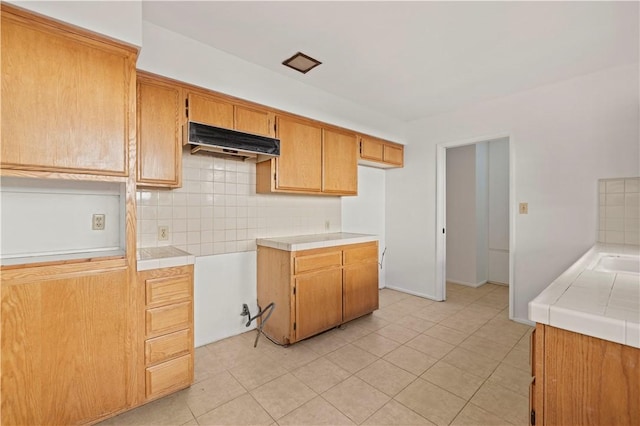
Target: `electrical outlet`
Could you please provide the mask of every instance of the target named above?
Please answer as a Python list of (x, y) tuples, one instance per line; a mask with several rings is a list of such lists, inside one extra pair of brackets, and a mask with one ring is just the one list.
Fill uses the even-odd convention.
[(93, 214), (92, 219), (92, 230), (104, 230), (105, 228), (105, 214)]
[(167, 226), (159, 226), (158, 229), (158, 240), (161, 241), (168, 241), (169, 239), (169, 227)]
[(520, 203), (519, 206), (519, 213), (522, 214), (528, 214), (528, 203)]

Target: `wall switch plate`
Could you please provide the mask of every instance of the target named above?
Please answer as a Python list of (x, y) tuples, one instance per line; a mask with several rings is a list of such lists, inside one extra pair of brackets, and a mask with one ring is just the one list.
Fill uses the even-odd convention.
[(519, 213), (522, 214), (528, 214), (528, 203), (520, 203), (519, 206)]
[(105, 214), (93, 214), (92, 219), (92, 230), (104, 230), (105, 228)]
[(168, 241), (169, 239), (169, 227), (167, 226), (159, 226), (158, 229), (158, 240), (161, 241)]

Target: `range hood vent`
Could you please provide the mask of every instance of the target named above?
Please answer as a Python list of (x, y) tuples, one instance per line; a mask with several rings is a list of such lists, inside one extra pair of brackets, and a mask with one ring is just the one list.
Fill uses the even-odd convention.
[(191, 154), (206, 154), (225, 158), (229, 158), (239, 160), (247, 160), (264, 161), (279, 156), (280, 152), (280, 142), (278, 139), (221, 128), (195, 122), (189, 122), (185, 128), (185, 136), (184, 140), (191, 146)]

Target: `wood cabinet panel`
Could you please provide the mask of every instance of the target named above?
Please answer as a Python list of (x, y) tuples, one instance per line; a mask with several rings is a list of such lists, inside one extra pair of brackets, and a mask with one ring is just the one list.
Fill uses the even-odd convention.
[(403, 151), (402, 147), (385, 144), (383, 152), (383, 161), (387, 163), (402, 166), (403, 164)]
[(180, 355), (188, 354), (193, 346), (191, 336), (190, 330), (186, 329), (182, 330), (145, 341), (145, 360), (147, 365), (155, 364)]
[(403, 167), (404, 155), (404, 149), (403, 145), (398, 144), (375, 138), (368, 136), (360, 136), (360, 156), (359, 164), (381, 168), (386, 168)]
[[(544, 382), (544, 425), (628, 425), (637, 424), (640, 413), (640, 349), (548, 326), (545, 326), (544, 341), (544, 364), (542, 373)], [(536, 387), (540, 377), (536, 371)]]
[(188, 93), (188, 120), (196, 122), (224, 128), (233, 129), (234, 123), (234, 108), (232, 104), (209, 96), (193, 93)]
[(364, 136), (361, 140), (360, 154), (361, 158), (369, 160), (378, 161), (382, 162), (384, 157), (383, 151), (384, 147), (383, 142), (378, 140), (369, 138), (364, 138)]
[(116, 270), (79, 274), (65, 278), (46, 278), (16, 285), (3, 279), (1, 309), (2, 327), (1, 348), (2, 424), (71, 424), (86, 423), (126, 407), (131, 357), (130, 338), (128, 331), (129, 282), (127, 268)]
[(349, 266), (344, 268), (343, 284), (343, 321), (348, 321), (378, 309), (378, 263), (369, 262), (361, 264)]
[(175, 188), (181, 186), (182, 151), (181, 134), (183, 111), (181, 89), (177, 86), (166, 83), (156, 78), (138, 76), (137, 91), (137, 112), (138, 116), (137, 149), (138, 162), (137, 177), (137, 182), (146, 186), (165, 187)]
[(275, 133), (275, 116), (271, 111), (253, 109), (246, 107), (237, 105), (235, 106), (234, 117), (235, 121), (234, 128), (239, 131), (266, 136), (274, 137)]
[(323, 162), (323, 184), (322, 188), (323, 192), (344, 194), (357, 194), (357, 139), (355, 134), (350, 134), (339, 132), (333, 130), (323, 129)]
[(156, 306), (160, 304), (165, 304), (192, 298), (192, 277), (188, 274), (180, 274), (157, 278), (147, 279), (145, 283), (146, 289), (146, 300), (147, 306)]
[(319, 272), (298, 275), (296, 279), (296, 340), (300, 340), (339, 325), (342, 321), (342, 281), (340, 269), (330, 269)]
[(192, 358), (189, 354), (173, 360), (171, 360), (163, 363), (146, 369), (146, 397), (150, 399), (158, 397), (179, 389), (189, 386), (192, 381), (192, 375), (193, 369)]
[(2, 4), (1, 42), (2, 138), (1, 156), (3, 168), (126, 176), (128, 172), (129, 119), (132, 109), (135, 78), (135, 50), (114, 43), (100, 40), (98, 36), (81, 35), (60, 24), (45, 24), (42, 20), (32, 21)]
[(311, 255), (297, 256), (294, 259), (294, 270), (296, 274), (331, 267), (340, 267), (342, 263), (342, 251), (337, 251), (335, 252), (323, 253)]
[(320, 192), (322, 185), (322, 137), (321, 128), (286, 117), (277, 117), (277, 131), (281, 144), (281, 156), (276, 159), (277, 167), (276, 185), (278, 189), (300, 190), (310, 192)]
[(187, 302), (177, 303), (161, 307), (148, 309), (146, 311), (146, 336), (151, 337), (177, 330), (191, 327), (192, 317), (192, 302)]
[(343, 250), (344, 258), (343, 265), (350, 265), (355, 263), (368, 262), (377, 262), (378, 252), (378, 248), (376, 244), (364, 244)]

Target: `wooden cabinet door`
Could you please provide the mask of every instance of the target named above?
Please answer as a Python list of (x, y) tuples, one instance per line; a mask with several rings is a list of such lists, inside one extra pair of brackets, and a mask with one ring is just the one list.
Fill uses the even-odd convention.
[(1, 30), (1, 93), (2, 103), (1, 126), (2, 130), (1, 155), (3, 168), (126, 176), (128, 172), (128, 155), (130, 110), (135, 101), (133, 97), (135, 81), (135, 50), (111, 43), (102, 42), (95, 36), (72, 34), (60, 23), (62, 29), (13, 14), (3, 3)]
[(383, 148), (383, 158), (384, 162), (391, 164), (402, 166), (403, 164), (403, 149), (402, 147), (386, 144), (385, 144)]
[(232, 104), (209, 96), (193, 93), (188, 93), (188, 120), (201, 123), (224, 128), (233, 129), (234, 123), (234, 108)]
[(3, 281), (1, 305), (2, 331), (1, 350), (2, 424), (87, 424), (107, 414), (126, 408), (127, 403), (127, 388), (132, 374), (128, 364), (132, 362), (127, 321), (130, 317), (129, 302), (128, 271), (122, 269), (65, 278), (13, 284)]
[(274, 137), (275, 133), (275, 118), (273, 113), (237, 105), (236, 104), (234, 114), (234, 128), (239, 131), (271, 137)]
[(313, 273), (298, 275), (295, 280), (295, 332), (296, 340), (300, 340), (339, 325), (342, 321), (342, 277), (340, 268), (335, 268)]
[(383, 161), (383, 152), (384, 146), (382, 141), (376, 139), (365, 137), (361, 137), (360, 142), (360, 157), (364, 159), (376, 161)]
[(357, 194), (357, 140), (354, 134), (343, 133), (333, 130), (323, 129), (323, 192), (349, 195), (353, 195)]
[(166, 187), (175, 188), (181, 186), (182, 146), (181, 142), (182, 110), (181, 91), (178, 87), (150, 79), (143, 79), (139, 78), (137, 86), (137, 110), (138, 118), (137, 151), (138, 159), (137, 182), (146, 186)]
[(344, 275), (343, 284), (343, 317), (344, 322), (354, 319), (378, 309), (378, 266), (377, 262), (370, 262), (349, 266), (345, 266), (343, 270)]
[(308, 192), (320, 192), (322, 185), (322, 132), (321, 128), (287, 117), (277, 117), (277, 131), (281, 144), (281, 155), (275, 160), (277, 165), (276, 188), (281, 189), (297, 190)]

